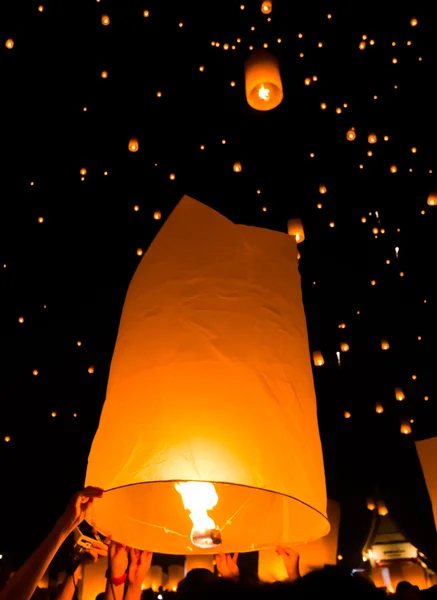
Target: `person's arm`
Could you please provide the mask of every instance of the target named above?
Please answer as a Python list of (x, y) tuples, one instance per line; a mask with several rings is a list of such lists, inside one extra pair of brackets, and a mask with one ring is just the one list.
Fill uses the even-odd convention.
[(73, 600), (75, 590), (76, 590), (78, 582), (82, 575), (82, 569), (84, 565), (96, 563), (101, 557), (106, 557), (108, 554), (108, 545), (97, 540), (93, 542), (92, 546), (85, 551), (79, 565), (75, 570), (73, 574), (68, 574), (63, 582), (61, 590), (56, 600)]
[(73, 574), (68, 574), (64, 580), (61, 590), (57, 597), (57, 600), (73, 600), (75, 590), (78, 582), (81, 577), (81, 565), (79, 565)]
[(128, 580), (126, 596), (124, 600), (141, 600), (142, 589), (142, 585), (146, 576), (146, 575), (150, 568), (153, 554), (147, 550), (141, 551), (142, 550), (130, 549), (130, 561), (128, 573)]
[(123, 545), (115, 542), (111, 542), (108, 557), (108, 566), (107, 579), (104, 600), (123, 600), (125, 588), (125, 580), (127, 579), (128, 557), (127, 548)]
[(75, 495), (70, 502), (65, 512), (44, 541), (9, 581), (5, 588), (0, 593), (0, 600), (30, 600), (37, 587), (38, 583), (45, 573), (57, 551), (68, 536), (85, 518), (88, 509), (96, 497), (101, 497), (104, 491), (99, 488), (89, 487)]

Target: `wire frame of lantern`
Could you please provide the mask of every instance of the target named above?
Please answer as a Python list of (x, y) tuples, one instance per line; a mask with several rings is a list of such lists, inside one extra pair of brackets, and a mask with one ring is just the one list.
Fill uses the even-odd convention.
[(262, 111), (266, 111), (274, 109), (282, 102), (283, 96), (283, 90), (279, 67), (279, 62), (277, 58), (265, 50), (257, 49), (252, 52), (245, 63), (245, 84), (246, 98), (249, 105), (256, 110)]

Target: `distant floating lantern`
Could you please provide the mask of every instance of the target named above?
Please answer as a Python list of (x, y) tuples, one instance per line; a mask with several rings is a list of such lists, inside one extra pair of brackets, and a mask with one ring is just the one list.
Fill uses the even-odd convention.
[(437, 192), (431, 192), (428, 196), (427, 200), (427, 204), (430, 206), (436, 206), (437, 204)]
[(372, 511), (375, 510), (376, 506), (375, 502), (372, 497), (368, 497), (366, 501), (366, 505), (368, 510)]
[(236, 172), (240, 172), (242, 171), (242, 167), (241, 162), (237, 161), (236, 161), (233, 166), (233, 171)]
[(93, 374), (95, 370), (95, 368), (92, 364), (88, 369), (88, 373), (91, 374)]
[[(187, 555), (224, 553), (292, 545), (320, 538), (331, 530), (326, 514), (327, 501), (322, 451), (318, 429), (316, 402), (296, 252), (296, 241), (280, 232), (234, 224), (214, 210), (185, 196), (172, 212), (141, 261), (129, 285), (111, 366), (105, 402), (88, 460), (86, 482), (105, 489), (104, 497), (92, 506), (87, 521), (101, 533), (111, 533), (114, 541), (159, 553)], [(117, 436), (117, 450), (108, 461), (108, 443)], [(236, 423), (244, 423), (243, 427), (228, 427), (231, 412)], [(262, 343), (255, 343), (261, 331)]]
[(324, 194), (327, 193), (327, 189), (326, 186), (321, 184), (320, 186), (319, 184), (319, 192), (320, 194)]
[(356, 133), (354, 129), (349, 129), (347, 132), (346, 136), (347, 140), (352, 141), (356, 139)]
[(245, 82), (246, 98), (249, 105), (256, 110), (265, 111), (274, 109), (280, 104), (283, 98), (283, 91), (278, 59), (265, 50), (258, 49), (253, 51), (245, 63)]
[(368, 142), (369, 144), (373, 144), (377, 142), (377, 138), (376, 134), (372, 133), (371, 132), (368, 136)]
[(395, 388), (395, 394), (396, 400), (401, 401), (405, 400), (405, 396), (402, 389), (400, 387), (396, 387), (398, 388)]
[(160, 211), (155, 211), (153, 215), (154, 220), (160, 220), (162, 216)]
[(350, 347), (349, 346), (346, 342), (344, 342), (340, 344), (340, 348), (342, 352), (346, 352), (349, 351)]
[(391, 165), (390, 168), (390, 172), (394, 174), (394, 173), (398, 172), (396, 171), (398, 170), (396, 165)]
[(319, 351), (313, 351), (313, 362), (315, 366), (323, 366), (325, 361), (324, 360), (322, 353)]
[(129, 141), (128, 148), (130, 152), (137, 152), (139, 148), (139, 143), (137, 138), (131, 138)]
[(384, 338), (381, 342), (381, 349), (384, 350), (388, 350), (390, 347), (389, 342), (385, 339)]
[(101, 21), (102, 25), (106, 26), (110, 24), (110, 19), (108, 15), (103, 15), (101, 19)]
[(400, 430), (401, 433), (406, 435), (411, 434), (412, 431), (410, 423), (407, 419), (404, 419), (401, 421)]
[(296, 218), (297, 219), (288, 219), (288, 234), (295, 237), (297, 243), (304, 241), (305, 237), (303, 225), (301, 220)]
[(344, 411), (344, 418), (348, 419), (351, 418), (351, 413), (348, 411)]
[(7, 49), (13, 49), (14, 45), (14, 40), (12, 38), (8, 38), (5, 44), (5, 45)]
[(82, 168), (80, 171), (80, 175), (83, 176), (85, 176), (87, 174), (87, 170), (86, 168)]
[(382, 414), (384, 411), (383, 405), (379, 402), (377, 402), (375, 406), (375, 412), (379, 414)]
[(270, 14), (272, 11), (272, 4), (271, 0), (264, 0), (262, 3), (261, 8), (261, 12), (265, 14)]
[(381, 516), (386, 516), (388, 513), (389, 512), (386, 505), (385, 504), (382, 500), (380, 500), (377, 502), (377, 506), (378, 514)]

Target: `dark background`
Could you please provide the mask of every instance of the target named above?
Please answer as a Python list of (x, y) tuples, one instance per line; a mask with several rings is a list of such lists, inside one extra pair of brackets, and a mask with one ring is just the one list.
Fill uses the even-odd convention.
[[(432, 557), (436, 547), (432, 510), (413, 442), (437, 434), (435, 366), (435, 229), (437, 210), (425, 202), (435, 183), (436, 154), (434, 17), (423, 3), (383, 3), (274, 1), (270, 21), (260, 11), (261, 2), (213, 1), (44, 2), (42, 13), (37, 2), (2, 2), (0, 64), (2, 76), (0, 258), (0, 440), (0, 466), (2, 475), (0, 553), (17, 566), (46, 534), (73, 492), (82, 487), (88, 453), (98, 422), (124, 297), (138, 262), (137, 248), (145, 250), (183, 194), (189, 194), (235, 221), (285, 231), (288, 217), (301, 217), (305, 230), (300, 263), (311, 350), (322, 350), (326, 364), (314, 371), (329, 496), (341, 502), (342, 518), (339, 550), (348, 563), (357, 565), (371, 515), (365, 504), (366, 495), (378, 494), (413, 542)], [(271, 112), (256, 112), (245, 101), (243, 66), (251, 45), (261, 47), (264, 42), (280, 60), (284, 92), (283, 104)], [(414, 419), (411, 436), (400, 434), (400, 418)], [(342, 340), (351, 346), (338, 367), (336, 353)], [(138, 136), (140, 148), (136, 154), (128, 152), (128, 139)], [(407, 399), (397, 403), (393, 391), (399, 385)], [(358, 133), (353, 143), (345, 139), (350, 126)], [(381, 338), (389, 339), (390, 351), (380, 351)], [(377, 133), (378, 144), (367, 144), (369, 132)], [(232, 172), (235, 160), (242, 161), (242, 173)], [(303, 79), (315, 75), (319, 80), (306, 87)], [(366, 50), (357, 48), (364, 34), (368, 36)], [(102, 14), (110, 15), (110, 26), (101, 26)], [(375, 414), (375, 402), (383, 403), (384, 414)], [(11, 51), (3, 45), (9, 37), (16, 43)], [(319, 184), (327, 185), (328, 194), (319, 195)], [(155, 210), (162, 211), (162, 220), (153, 220)], [(386, 230), (375, 238), (372, 227)], [(88, 169), (82, 182), (80, 168)], [(224, 50), (224, 42), (237, 47)]]

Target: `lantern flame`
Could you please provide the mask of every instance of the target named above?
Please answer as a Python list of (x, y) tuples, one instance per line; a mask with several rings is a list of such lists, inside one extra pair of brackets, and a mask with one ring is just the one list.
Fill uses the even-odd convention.
[(270, 89), (264, 87), (264, 85), (262, 84), (258, 92), (258, 96), (263, 100), (265, 101), (269, 101), (270, 99)]
[(221, 544), (221, 534), (214, 521), (207, 513), (208, 510), (212, 510), (216, 505), (219, 499), (213, 483), (208, 482), (190, 481), (188, 482), (179, 482), (175, 484), (176, 491), (181, 495), (184, 508), (190, 512), (190, 518), (193, 524), (191, 532), (191, 541), (196, 546), (204, 549), (213, 548)]

